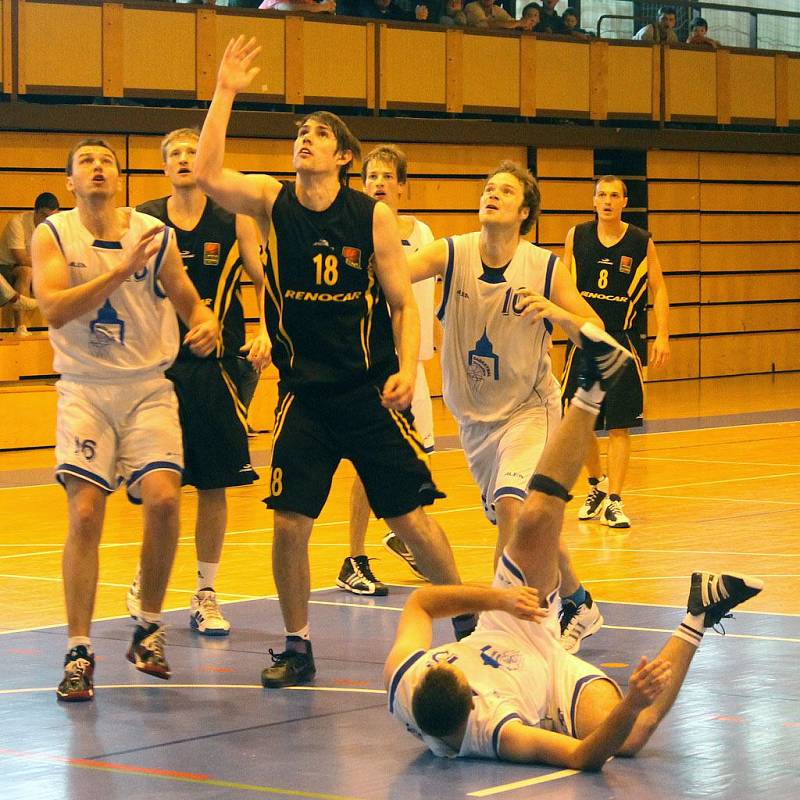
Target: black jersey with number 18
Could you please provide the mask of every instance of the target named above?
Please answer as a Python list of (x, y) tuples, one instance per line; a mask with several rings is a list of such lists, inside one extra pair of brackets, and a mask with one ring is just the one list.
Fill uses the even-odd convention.
[(647, 254), (650, 232), (630, 224), (621, 239), (611, 247), (606, 247), (599, 241), (596, 221), (581, 224), (575, 227), (573, 245), (573, 263), (569, 266), (575, 276), (578, 290), (601, 319), (609, 332), (621, 332), (630, 330), (638, 313), (646, 300), (647, 278)]
[(265, 315), (273, 346), (273, 360), (279, 372), (282, 390), (293, 392), (341, 391), (371, 382), (381, 385), (389, 375), (397, 371), (398, 365), (386, 302), (374, 269), (373, 220), (375, 201), (360, 192), (342, 186), (333, 203), (325, 211), (317, 212), (304, 207), (297, 198), (294, 184), (285, 181), (273, 205), (272, 218), (277, 245), (273, 268), (266, 273)]

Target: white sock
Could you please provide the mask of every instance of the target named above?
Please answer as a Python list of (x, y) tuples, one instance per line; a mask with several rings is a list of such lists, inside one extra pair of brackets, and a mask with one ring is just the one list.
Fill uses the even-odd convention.
[(674, 632), (673, 635), (687, 642), (693, 646), (698, 647), (703, 637), (705, 629), (704, 622), (704, 615), (693, 615), (688, 612), (681, 624)]
[(93, 651), (90, 639), (89, 637), (81, 636), (75, 636), (73, 637), (68, 637), (68, 642), (67, 649), (70, 651), (76, 647), (83, 645), (91, 655)]
[(153, 624), (161, 624), (161, 612), (148, 612), (141, 610), (137, 617), (137, 623), (142, 627), (146, 628)]
[(288, 637), (296, 637), (307, 641), (310, 640), (310, 628), (308, 623), (304, 627), (297, 631), (292, 632), (285, 629), (285, 635)]
[(581, 387), (577, 389), (570, 403), (575, 405), (595, 416), (599, 414), (602, 403), (606, 393), (603, 389), (599, 381), (596, 381), (588, 390)]
[(197, 591), (205, 589), (213, 589), (218, 569), (219, 569), (219, 562), (215, 563), (197, 561)]

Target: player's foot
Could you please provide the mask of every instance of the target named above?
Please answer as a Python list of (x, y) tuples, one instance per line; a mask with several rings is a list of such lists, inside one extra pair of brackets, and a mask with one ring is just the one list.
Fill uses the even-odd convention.
[(230, 623), (224, 618), (218, 605), (215, 592), (210, 587), (197, 592), (191, 599), (190, 614), (190, 627), (202, 635), (211, 636), (227, 636), (230, 631)]
[(373, 575), (367, 555), (361, 555), (352, 557), (347, 557), (344, 561), (338, 577), (336, 583), (339, 588), (360, 595), (388, 596), (388, 587)]
[(630, 520), (624, 511), (624, 505), (621, 499), (618, 495), (610, 495), (603, 505), (600, 514), (600, 521), (609, 528), (622, 529), (630, 528)]
[(138, 577), (136, 577), (128, 589), (126, 596), (126, 607), (131, 618), (135, 619), (139, 616), (141, 609), (140, 589)]
[(153, 623), (146, 628), (139, 625), (135, 628), (133, 639), (127, 654), (127, 659), (139, 670), (151, 676), (168, 680), (172, 675), (164, 654), (165, 640), (165, 626)]
[(582, 641), (596, 632), (602, 627), (604, 620), (597, 605), (593, 601), (589, 592), (587, 590), (585, 601), (579, 605), (567, 599), (562, 599), (562, 605), (560, 615), (561, 643), (566, 652), (574, 654), (580, 650)]
[(14, 332), (17, 337), (23, 338), (31, 336), (32, 334), (28, 329), (26, 325), (19, 325)]
[(315, 677), (316, 671), (311, 644), (307, 642), (307, 652), (303, 653), (290, 650), (275, 654), (272, 648), (268, 651), (273, 663), (262, 671), (261, 676), (262, 685), (266, 688), (281, 688), (309, 682)]
[(33, 298), (22, 295), (18, 295), (17, 299), (9, 304), (12, 309), (16, 311), (32, 311), (38, 308), (38, 302)]
[(422, 580), (428, 580), (420, 571), (413, 554), (399, 538), (391, 531), (382, 538), (382, 543), (387, 550), (404, 561), (414, 574), (417, 577)]
[(57, 700), (64, 702), (78, 702), (92, 700), (94, 695), (93, 682), (94, 657), (83, 644), (72, 649), (65, 655), (64, 666), (64, 677), (57, 689)]
[(595, 519), (599, 517), (601, 507), (608, 494), (609, 486), (608, 479), (605, 475), (600, 478), (589, 478), (590, 490), (584, 503), (578, 513), (578, 520), (585, 521)]
[(607, 333), (591, 323), (587, 322), (580, 327), (580, 333), (582, 352), (582, 365), (578, 377), (578, 385), (584, 389), (589, 389), (595, 382), (600, 381), (602, 388), (607, 391), (622, 374), (623, 370), (633, 359), (632, 354)]
[(728, 573), (718, 574), (707, 572), (693, 572), (691, 579), (691, 586), (687, 606), (688, 612), (693, 615), (704, 615), (704, 626), (708, 628), (716, 625), (723, 619), (731, 616), (730, 611), (736, 606), (760, 593), (764, 586), (763, 581), (752, 576)]

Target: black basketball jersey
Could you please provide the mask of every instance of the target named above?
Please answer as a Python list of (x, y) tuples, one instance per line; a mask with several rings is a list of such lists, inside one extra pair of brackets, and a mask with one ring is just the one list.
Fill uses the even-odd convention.
[[(140, 204), (138, 210), (156, 217), (175, 229), (178, 247), (187, 273), (204, 303), (214, 312), (220, 327), (220, 337), (215, 354), (217, 358), (236, 356), (245, 340), (244, 316), (241, 300), (240, 282), (242, 266), (236, 234), (235, 216), (208, 198), (203, 212), (194, 230), (187, 231), (175, 226), (168, 217), (166, 197)], [(182, 345), (177, 358), (195, 358), (188, 348)], [(188, 331), (179, 319), (181, 342)]]
[(647, 278), (647, 252), (650, 235), (648, 231), (630, 224), (620, 241), (611, 247), (605, 247), (598, 238), (596, 221), (581, 224), (575, 227), (573, 246), (573, 259), (570, 267), (576, 279), (577, 288), (604, 323), (608, 331), (620, 332), (630, 330), (639, 311), (646, 302)]
[(381, 383), (398, 368), (389, 316), (384, 296), (374, 270), (373, 219), (375, 201), (360, 192), (342, 186), (330, 208), (320, 212), (307, 209), (299, 202), (293, 183), (284, 182), (272, 209), (272, 219), (277, 245), (273, 268), (267, 270), (265, 306), (268, 329), (273, 343), (273, 360), (280, 373), (281, 388), (291, 392), (348, 389), (371, 381)]

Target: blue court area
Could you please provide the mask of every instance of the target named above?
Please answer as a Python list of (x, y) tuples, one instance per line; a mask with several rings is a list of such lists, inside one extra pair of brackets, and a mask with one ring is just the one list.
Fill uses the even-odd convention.
[[(282, 628), (277, 600), (267, 599), (225, 605), (234, 630), (228, 639), (213, 640), (191, 633), (185, 610), (168, 613), (168, 656), (174, 676), (168, 683), (141, 675), (123, 658), (133, 629), (130, 619), (96, 622), (92, 633), (97, 658), (95, 702), (61, 705), (55, 699), (65, 641), (63, 627), (0, 635), (3, 670), (0, 679), (0, 796), (6, 798), (197, 798), (359, 798), (363, 800), (485, 797), (578, 799), (766, 798), (781, 800), (800, 797), (800, 617), (743, 613), (727, 623), (728, 636), (707, 634), (674, 708), (639, 759), (615, 759), (599, 774), (577, 774), (553, 768), (464, 760), (442, 760), (431, 755), (387, 714), (381, 669), (408, 587), (393, 587), (388, 599), (355, 598), (334, 589), (314, 591), (311, 613), (318, 675), (313, 684), (301, 689), (263, 690), (258, 680), (268, 646), (282, 650)], [(604, 668), (623, 685), (640, 654), (654, 655), (683, 615), (682, 609), (605, 603), (606, 627), (586, 642), (580, 656)], [(438, 641), (451, 640), (449, 622), (437, 629)]]

